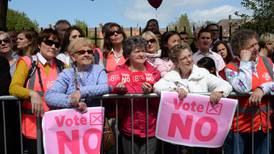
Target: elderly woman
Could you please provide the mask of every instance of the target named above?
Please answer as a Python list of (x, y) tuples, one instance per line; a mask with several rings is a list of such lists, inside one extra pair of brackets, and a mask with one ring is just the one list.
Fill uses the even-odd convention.
[[(160, 77), (160, 73), (146, 61), (146, 40), (139, 36), (127, 38), (123, 43), (123, 51), (124, 56), (127, 60), (125, 64), (117, 67), (116, 71), (109, 74), (109, 83), (112, 87), (113, 93), (124, 94), (144, 94), (152, 92), (152, 88), (154, 83), (158, 81)], [(123, 148), (124, 153), (131, 153), (131, 140), (132, 132), (134, 135), (134, 150), (133, 148), (134, 153), (145, 153), (146, 134), (148, 134), (148, 144), (149, 146), (148, 153), (155, 153), (156, 147), (156, 141), (155, 134), (156, 124), (158, 105), (159, 100), (150, 100), (149, 106), (148, 123), (148, 132), (146, 132), (146, 103), (145, 99), (140, 98), (138, 99), (134, 99), (133, 112), (134, 121), (131, 121), (131, 110), (130, 99), (124, 99), (120, 101), (124, 104), (119, 104), (119, 115), (120, 121), (119, 121), (122, 138)], [(133, 122), (134, 129), (130, 126)]]
[[(212, 104), (216, 104), (222, 97), (227, 97), (232, 90), (232, 88), (229, 83), (215, 76), (205, 69), (199, 67), (195, 65), (192, 58), (192, 54), (191, 50), (187, 44), (183, 44), (181, 45), (176, 45), (172, 47), (169, 56), (175, 66), (175, 69), (169, 72), (154, 85), (154, 88), (157, 93), (159, 93), (162, 91), (175, 91), (179, 94), (179, 98), (182, 99), (186, 97), (187, 93), (206, 93), (210, 92), (210, 100)], [(176, 151), (176, 147), (169, 144), (165, 144), (167, 148), (163, 148), (170, 152), (172, 150)], [(197, 150), (202, 150), (199, 152), (204, 153), (202, 149), (194, 149)]]
[[(270, 84), (267, 89), (265, 86), (273, 81), (273, 63), (269, 58), (259, 55), (259, 51), (258, 36), (256, 32), (251, 30), (239, 30), (231, 37), (231, 44), (235, 58), (233, 61), (226, 65), (225, 72), (227, 80), (233, 87), (235, 91), (241, 94), (247, 94), (251, 92), (253, 93), (251, 95), (237, 97), (239, 104), (238, 108), (240, 112), (234, 118), (232, 123), (231, 130), (227, 137), (224, 147), (227, 154), (236, 154), (251, 153), (252, 150), (256, 154), (271, 153), (272, 147), (269, 137), (272, 133), (272, 127), (270, 121), (270, 116), (272, 112), (272, 109), (268, 107), (273, 99), (264, 95), (269, 92)], [(253, 145), (251, 144), (257, 145), (251, 148), (249, 145)]]
[(158, 82), (154, 86), (156, 92), (167, 91), (173, 91), (173, 90), (178, 92), (180, 98), (184, 98), (188, 93), (206, 93), (210, 92), (210, 99), (213, 104), (218, 103), (221, 97), (227, 97), (232, 90), (232, 88), (229, 83), (209, 73), (206, 69), (196, 66), (193, 62), (191, 49), (186, 45), (175, 45), (171, 50), (170, 54), (170, 58), (173, 62), (175, 66), (175, 69), (169, 72)]
[(55, 81), (53, 85), (47, 92), (45, 98), (48, 105), (52, 107), (63, 108), (67, 108), (74, 107), (78, 109), (83, 112), (86, 110), (86, 106), (95, 106), (100, 104), (94, 104), (91, 98), (93, 96), (109, 93), (109, 88), (108, 84), (107, 75), (103, 67), (99, 65), (93, 63), (93, 52), (91, 47), (92, 45), (91, 41), (86, 38), (79, 38), (74, 40), (69, 44), (68, 49), (70, 55), (75, 65), (71, 68), (65, 70), (59, 75), (57, 80)]
[(30, 56), (32, 57), (26, 56), (22, 57), (18, 60), (17, 65), (9, 90), (10, 94), (24, 100), (22, 106), (23, 110), (22, 119), (22, 132), (24, 136), (24, 146), (28, 151), (30, 153), (37, 153), (36, 148), (36, 119), (35, 115), (38, 116), (43, 115), (43, 113), (49, 110), (49, 109), (44, 100), (44, 94), (56, 79), (58, 74), (61, 70), (62, 62), (57, 60), (55, 57), (59, 50), (60, 44), (60, 40), (56, 31), (52, 29), (45, 29), (39, 33), (38, 42), (39, 51), (36, 55)]
[(261, 35), (259, 39), (259, 47), (260, 45), (259, 54), (261, 56), (266, 56), (270, 58), (273, 58), (273, 54), (274, 42), (274, 35), (270, 33), (265, 33)]
[(16, 63), (19, 57), (16, 52), (15, 53), (12, 49), (12, 41), (8, 33), (1, 31), (0, 32), (0, 55), (4, 57), (9, 61), (10, 69), (10, 75), (13, 76), (16, 66)]

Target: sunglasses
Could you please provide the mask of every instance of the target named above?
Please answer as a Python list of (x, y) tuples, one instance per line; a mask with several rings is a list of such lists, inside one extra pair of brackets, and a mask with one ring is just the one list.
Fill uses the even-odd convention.
[(79, 38), (84, 36), (81, 35), (72, 35), (74, 36), (70, 36), (74, 39)]
[(85, 54), (87, 52), (89, 54), (93, 54), (93, 50), (80, 50), (75, 52), (77, 53), (75, 54), (81, 55)]
[(7, 39), (2, 39), (4, 40), (0, 40), (0, 44), (4, 43), (8, 43), (11, 42)]
[(54, 44), (56, 48), (59, 48), (60, 47), (60, 43), (58, 42), (56, 42), (52, 40), (47, 40), (43, 41), (46, 45), (51, 46)]
[(156, 42), (156, 39), (149, 39), (151, 40), (147, 40), (147, 44), (151, 43), (151, 44)]
[(123, 32), (120, 30), (116, 30), (118, 31), (111, 31), (109, 32), (109, 36), (113, 36), (116, 32), (116, 34), (121, 34)]

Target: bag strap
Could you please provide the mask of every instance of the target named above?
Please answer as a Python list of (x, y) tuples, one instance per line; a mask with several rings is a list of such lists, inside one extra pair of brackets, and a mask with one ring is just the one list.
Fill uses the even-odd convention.
[(103, 65), (106, 70), (107, 62), (107, 58), (105, 56), (103, 59)]
[(56, 63), (59, 73), (62, 72), (62, 71), (65, 67), (64, 63), (60, 60), (56, 58), (54, 58), (56, 62)]
[(25, 88), (28, 81), (34, 74), (37, 68), (38, 62), (37, 56), (29, 56), (29, 57), (31, 61), (31, 66), (28, 72), (28, 74), (24, 84), (24, 86)]
[(94, 64), (99, 64), (100, 58), (100, 56), (98, 51), (95, 47), (93, 54), (94, 52)]
[(38, 75), (40, 87), (41, 87), (43, 95), (44, 95), (44, 91), (45, 93), (42, 80), (41, 76), (41, 72), (39, 67), (37, 67)]
[(270, 75), (272, 79), (272, 81), (274, 81), (273, 74), (273, 65), (268, 58), (269, 57), (263, 56), (262, 55), (262, 59), (266, 68), (267, 68), (268, 72)]

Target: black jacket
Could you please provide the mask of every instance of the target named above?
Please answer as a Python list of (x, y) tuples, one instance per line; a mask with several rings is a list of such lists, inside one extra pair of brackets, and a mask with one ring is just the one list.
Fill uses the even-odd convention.
[(11, 80), (11, 76), (9, 70), (10, 70), (10, 66), (8, 61), (5, 57), (1, 56), (0, 57), (0, 96), (3, 95), (9, 95), (9, 87)]

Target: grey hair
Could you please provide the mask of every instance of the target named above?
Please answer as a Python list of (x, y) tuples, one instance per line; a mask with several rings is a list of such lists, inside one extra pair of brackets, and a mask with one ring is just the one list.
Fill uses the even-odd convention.
[(142, 47), (146, 48), (147, 42), (145, 39), (140, 36), (134, 36), (130, 37), (124, 40), (122, 44), (123, 48), (123, 55), (125, 59), (128, 58), (131, 53), (134, 49), (138, 47)]
[(246, 48), (247, 45), (249, 40), (253, 39), (251, 38), (256, 38), (258, 41), (258, 36), (256, 32), (252, 30), (240, 30), (238, 31), (232, 35), (231, 41), (231, 45), (233, 53), (235, 56), (239, 56), (241, 50), (245, 48)]

